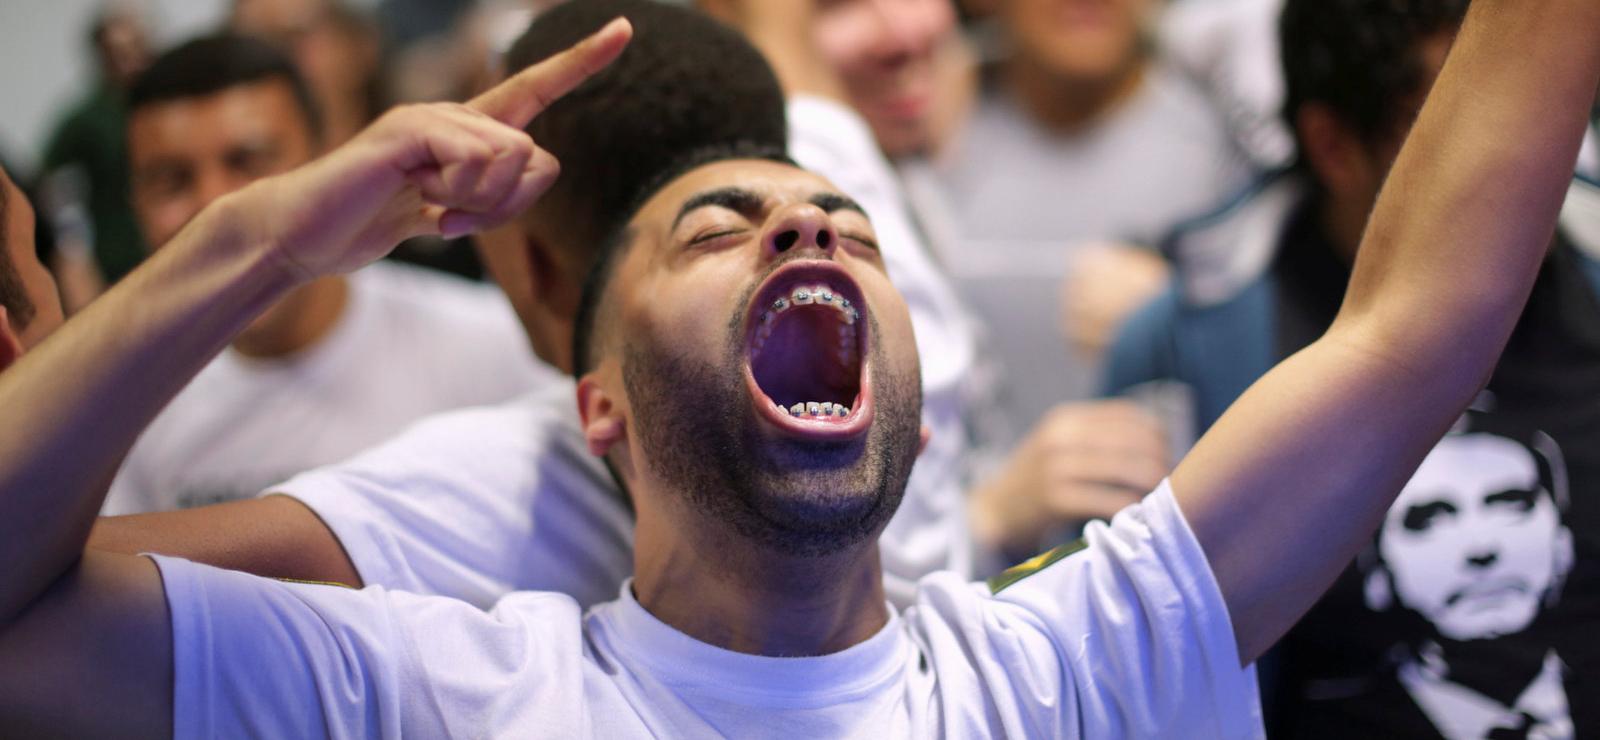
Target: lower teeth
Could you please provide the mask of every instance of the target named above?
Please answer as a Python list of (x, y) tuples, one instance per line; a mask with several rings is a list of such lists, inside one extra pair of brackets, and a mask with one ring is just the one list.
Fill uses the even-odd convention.
[(848, 416), (851, 408), (843, 404), (837, 404), (829, 402), (806, 402), (804, 403), (796, 403), (786, 409), (780, 405), (774, 404), (779, 410), (792, 416), (800, 418), (811, 417), (833, 417), (842, 418)]

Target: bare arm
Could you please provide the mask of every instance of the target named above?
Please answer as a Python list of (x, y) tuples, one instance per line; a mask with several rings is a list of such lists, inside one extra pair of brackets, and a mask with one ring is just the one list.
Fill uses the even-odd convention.
[(90, 534), (88, 548), (131, 555), (149, 552), (180, 557), (205, 564), (275, 578), (343, 584), (359, 588), (365, 584), (333, 531), (308, 506), (287, 495), (270, 496), (179, 511), (98, 518)]
[(0, 408), (6, 408), (6, 423), (0, 426), (0, 556), (8, 566), (0, 575), (0, 728), (46, 727), (48, 733), (84, 736), (171, 734), (171, 628), (159, 574), (150, 560), (85, 548), (90, 530), (120, 458), (168, 399), (265, 306), (296, 285), (323, 275), (349, 271), (378, 258), (403, 238), (426, 233), (460, 234), (502, 222), (526, 209), (556, 177), (556, 163), (520, 130), (540, 109), (613, 60), (628, 40), (628, 27), (618, 22), (563, 54), (519, 74), (467, 105), (416, 106), (392, 112), (336, 152), (291, 173), (260, 181), (213, 204), (149, 261), (0, 377)]
[(1521, 311), (1550, 241), (1600, 70), (1600, 3), (1595, 0), (1477, 0), (1444, 69), (1383, 190), (1364, 237), (1347, 298), (1326, 336), (1281, 364), (1246, 392), (1197, 445), (1172, 476), (1173, 489), (1221, 585), (1245, 663), (1262, 654), (1310, 607), (1373, 532), (1385, 510), (1425, 455), (1485, 383)]

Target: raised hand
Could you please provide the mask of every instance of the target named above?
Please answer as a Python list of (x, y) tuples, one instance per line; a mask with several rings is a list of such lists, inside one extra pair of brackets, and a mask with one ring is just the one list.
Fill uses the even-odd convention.
[(531, 206), (559, 175), (559, 165), (552, 155), (539, 148), (523, 128), (550, 104), (613, 61), (631, 39), (632, 27), (621, 17), (579, 44), (510, 78), (470, 102), (412, 105), (393, 109), (344, 146), (298, 171), (260, 182), (238, 193), (239, 209), (251, 236), (275, 247), (288, 267), (306, 279), (354, 270), (382, 256), (404, 239), (431, 234), (456, 237), (502, 223)]

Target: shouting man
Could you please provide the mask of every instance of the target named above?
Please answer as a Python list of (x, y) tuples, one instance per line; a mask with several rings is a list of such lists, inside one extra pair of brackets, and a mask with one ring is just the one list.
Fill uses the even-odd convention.
[(1377, 207), (1344, 309), (1327, 335), (1261, 379), (1146, 501), (993, 584), (996, 596), (946, 576), (924, 580), (918, 604), (900, 615), (885, 605), (874, 538), (896, 505), (918, 443), (916, 357), (907, 308), (887, 279), (868, 219), (826, 181), (768, 153), (730, 148), (705, 155), (646, 193), (590, 283), (574, 344), (585, 437), (630, 489), (639, 514), (636, 573), (617, 600), (582, 615), (566, 596), (511, 595), (489, 613), (443, 598), (270, 581), (177, 560), (86, 552), (83, 543), (115, 460), (164, 401), (263, 306), (299, 282), (359, 266), (412, 233), (461, 234), (510, 217), (547, 185), (555, 169), (515, 127), (618, 52), (628, 33), (621, 23), (465, 106), (418, 107), (389, 115), (326, 159), (220, 200), (147, 266), (1, 377), (0, 554), (12, 566), (0, 583), (0, 719), (24, 731), (202, 735), (642, 736), (663, 734), (1237, 736), (1260, 733), (1251, 662), (1298, 618), (1378, 525), (1389, 503), (1483, 382), (1514, 324), (1548, 242), (1600, 70), (1600, 5), (1591, 0), (1485, 1), (1478, 3)]

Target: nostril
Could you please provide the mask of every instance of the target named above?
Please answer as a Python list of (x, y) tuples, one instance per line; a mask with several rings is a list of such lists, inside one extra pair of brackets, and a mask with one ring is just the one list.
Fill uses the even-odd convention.
[(791, 248), (798, 242), (800, 234), (797, 230), (788, 230), (777, 235), (774, 239), (774, 246), (777, 252), (784, 252)]
[(816, 241), (819, 247), (825, 249), (829, 247), (832, 240), (831, 233), (825, 230), (818, 233)]

